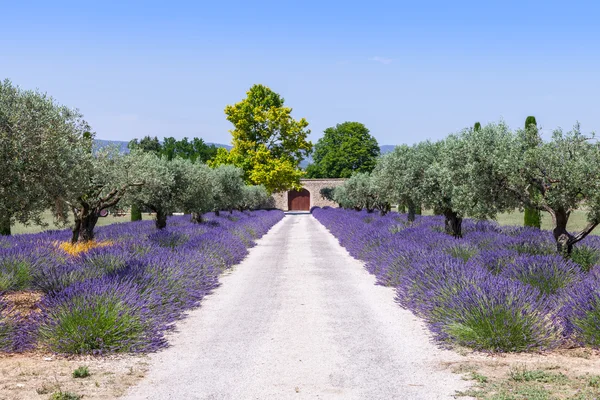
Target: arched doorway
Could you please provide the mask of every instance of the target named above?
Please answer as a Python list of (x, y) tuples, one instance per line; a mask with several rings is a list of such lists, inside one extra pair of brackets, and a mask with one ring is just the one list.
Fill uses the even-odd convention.
[(293, 211), (310, 211), (310, 192), (305, 189), (298, 190), (300, 191), (294, 190), (288, 191), (288, 210)]

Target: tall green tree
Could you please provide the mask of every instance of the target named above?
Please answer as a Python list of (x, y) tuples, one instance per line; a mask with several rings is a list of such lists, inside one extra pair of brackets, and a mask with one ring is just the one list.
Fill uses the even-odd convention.
[(173, 137), (168, 137), (164, 138), (162, 143), (155, 137), (146, 136), (140, 140), (136, 139), (131, 140), (128, 144), (129, 150), (136, 150), (153, 153), (168, 160), (172, 160), (175, 158), (189, 159), (193, 162), (199, 161), (205, 163), (209, 160), (215, 157), (218, 149), (214, 144), (209, 145), (205, 143), (203, 139), (199, 138), (194, 138), (190, 141), (187, 137), (178, 140)]
[(312, 148), (312, 143), (306, 139), (311, 130), (307, 129), (308, 123), (304, 118), (297, 120), (291, 116), (292, 109), (284, 105), (284, 100), (280, 95), (263, 85), (258, 84), (251, 87), (245, 99), (238, 103), (225, 107), (225, 114), (234, 127), (231, 131), (233, 148), (229, 152), (224, 149), (219, 149), (215, 158), (209, 165), (214, 166), (226, 164), (232, 164), (242, 169), (244, 173), (244, 178), (247, 183), (258, 185), (264, 185), (269, 193), (300, 187), (299, 181), (303, 174), (299, 167), (299, 163), (308, 156)]
[(162, 149), (162, 145), (156, 136), (154, 137), (146, 136), (140, 140), (136, 139), (132, 139), (128, 144), (128, 149), (132, 150), (136, 150), (153, 153), (160, 156)]
[(332, 127), (325, 129), (323, 137), (316, 142), (313, 157), (313, 163), (307, 167), (307, 177), (312, 178), (349, 178), (354, 172), (371, 172), (375, 167), (380, 151), (377, 141), (363, 124), (358, 122), (345, 122)]
[[(541, 140), (538, 133), (537, 124), (536, 120), (534, 116), (527, 116), (525, 123), (525, 129), (527, 137), (526, 140), (525, 145), (527, 149), (531, 149), (536, 147)], [(537, 209), (529, 207), (525, 207), (524, 212), (524, 226), (533, 227), (540, 229), (541, 227), (541, 211)], [(535, 190), (533, 187), (530, 189), (532, 192), (532, 196), (535, 195)]]
[(474, 125), (473, 130), (477, 131), (481, 129), (481, 125), (480, 122), (476, 122)]
[(26, 224), (33, 223), (46, 226), (41, 214), (46, 210), (54, 207), (58, 196), (69, 190), (75, 179), (72, 174), (88, 157), (91, 150), (93, 135), (89, 126), (78, 111), (61, 105), (46, 94), (35, 91), (23, 90), (13, 85), (10, 80), (0, 81), (0, 172), (0, 234), (10, 234), (11, 226), (17, 221)]

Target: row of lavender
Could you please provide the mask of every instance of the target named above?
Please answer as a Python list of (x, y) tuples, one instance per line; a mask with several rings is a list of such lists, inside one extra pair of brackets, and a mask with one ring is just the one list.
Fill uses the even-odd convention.
[[(213, 214), (206, 215), (203, 224), (191, 224), (189, 216), (171, 217), (168, 228), (157, 231), (151, 221), (116, 224), (100, 228), (93, 246), (75, 254), (61, 250), (61, 244), (69, 242), (69, 231), (51, 231), (38, 234), (0, 238), (0, 342), (0, 351), (22, 351), (34, 348), (41, 348), (60, 353), (80, 353), (141, 352), (154, 351), (166, 345), (164, 334), (185, 311), (196, 306), (206, 294), (218, 285), (218, 277), (221, 272), (242, 260), (256, 239), (265, 234), (284, 214), (280, 211), (256, 211), (252, 212), (235, 212), (217, 217)], [(42, 295), (36, 311), (28, 313), (11, 310), (11, 294)]]
[(600, 265), (600, 237), (592, 236), (579, 243), (569, 261), (557, 255), (554, 240), (550, 232), (518, 227), (501, 227), (493, 222), (466, 220), (463, 225), (464, 237), (457, 240), (444, 232), (444, 217), (420, 217), (411, 225), (403, 214), (392, 213), (382, 216), (377, 214), (343, 209), (315, 208), (313, 214), (355, 258), (365, 261), (367, 269), (376, 276), (380, 284), (396, 287), (398, 302), (425, 320), (437, 340), (443, 345), (456, 344), (487, 351), (520, 351), (549, 349), (572, 344), (600, 347)]

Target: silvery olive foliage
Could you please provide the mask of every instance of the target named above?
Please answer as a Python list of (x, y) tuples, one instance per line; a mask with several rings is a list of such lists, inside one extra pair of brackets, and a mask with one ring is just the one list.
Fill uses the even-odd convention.
[[(463, 218), (494, 219), (498, 213), (526, 207), (548, 212), (552, 216), (554, 224), (553, 232), (559, 253), (570, 254), (574, 244), (586, 237), (600, 222), (600, 147), (593, 133), (585, 136), (578, 125), (566, 133), (559, 129), (554, 132), (551, 139), (547, 141), (542, 140), (535, 126), (512, 132), (504, 122), (488, 124), (478, 129), (469, 128), (435, 143), (423, 142), (413, 146), (399, 146), (391, 153), (380, 158), (372, 176), (381, 197), (393, 203), (409, 203), (420, 204), (445, 217), (447, 232), (457, 237), (462, 237), (461, 227)], [(577, 209), (586, 210), (589, 224), (581, 232), (571, 233), (566, 228), (571, 213)], [(337, 192), (338, 199), (346, 201), (340, 204), (346, 207), (356, 207), (348, 199), (353, 191), (345, 186)], [(368, 208), (362, 204), (357, 204), (362, 208)]]
[(240, 211), (249, 210), (255, 210), (261, 208), (272, 208), (269, 202), (271, 197), (268, 193), (265, 187), (262, 185), (253, 186), (249, 185), (245, 185), (242, 189), (242, 199), (239, 205)]
[(131, 202), (139, 204), (155, 213), (155, 219), (156, 227), (162, 230), (166, 225), (166, 220), (168, 215), (176, 211), (180, 204), (180, 196), (182, 189), (189, 186), (188, 175), (185, 166), (187, 160), (177, 159), (170, 161), (166, 158), (161, 158), (152, 153), (138, 152), (134, 152), (129, 156), (133, 158), (134, 169), (136, 177), (143, 184), (137, 187), (131, 189), (128, 193)]
[(10, 233), (10, 226), (16, 222), (44, 225), (42, 218), (42, 212), (55, 205), (57, 196), (71, 189), (74, 183), (74, 170), (87, 159), (93, 135), (89, 126), (83, 119), (79, 111), (58, 104), (54, 99), (43, 93), (21, 89), (7, 80), (0, 82), (0, 171), (0, 230), (4, 233)]
[(213, 169), (212, 168), (213, 192), (213, 209), (217, 212), (224, 210), (231, 211), (239, 207), (243, 200), (243, 192), (245, 184), (243, 178), (243, 169), (231, 165), (220, 165)]
[[(586, 237), (600, 222), (600, 146), (593, 133), (587, 134), (582, 133), (578, 123), (568, 132), (558, 129), (553, 132), (551, 140), (546, 142), (538, 138), (536, 145), (531, 145), (533, 127), (515, 132), (515, 143), (507, 157), (508, 171), (502, 185), (508, 192), (524, 206), (547, 212), (551, 215), (554, 225), (553, 235), (557, 243), (558, 251), (570, 254), (574, 244)], [(571, 212), (580, 208), (587, 212), (588, 224), (582, 231), (574, 233), (568, 232), (567, 225)]]
[(201, 222), (201, 218), (202, 214), (213, 210), (214, 198), (214, 185), (212, 175), (212, 170), (205, 164), (198, 162), (193, 162), (186, 160), (181, 160), (181, 168), (186, 177), (186, 181), (187, 185), (178, 189), (179, 193), (179, 211), (191, 214), (193, 222)]
[(415, 209), (424, 199), (423, 186), (425, 172), (434, 160), (434, 153), (430, 148), (432, 143), (424, 142), (413, 146), (402, 145), (395, 148), (393, 152), (381, 156), (372, 174), (377, 191), (390, 203), (405, 205), (408, 209), (408, 217), (410, 221), (414, 221)]
[(130, 189), (144, 184), (143, 177), (140, 178), (139, 160), (142, 154), (135, 153), (130, 155), (121, 154), (116, 148), (106, 147), (85, 152), (77, 164), (73, 166), (62, 178), (69, 179), (69, 185), (63, 188), (61, 192), (55, 192), (56, 203), (53, 210), (58, 220), (67, 220), (67, 211), (70, 211), (74, 220), (72, 242), (94, 240), (94, 228), (102, 211), (116, 206)]
[(384, 213), (389, 212), (389, 203), (385, 192), (379, 189), (374, 178), (368, 173), (363, 172), (355, 174), (342, 184), (334, 189), (333, 194), (333, 200), (345, 208), (353, 208), (357, 210), (365, 209), (371, 212), (377, 209)]

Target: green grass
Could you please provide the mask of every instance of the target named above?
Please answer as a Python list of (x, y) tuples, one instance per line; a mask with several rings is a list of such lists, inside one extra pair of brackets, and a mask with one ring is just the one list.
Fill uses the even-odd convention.
[(78, 400), (83, 398), (83, 396), (71, 392), (67, 392), (57, 391), (51, 395), (50, 400)]
[[(498, 215), (497, 222), (501, 225), (523, 226), (524, 222), (524, 212), (516, 210), (514, 212), (508, 213), (503, 213)], [(582, 230), (587, 224), (587, 216), (585, 211), (578, 210), (573, 212), (570, 217), (569, 222), (567, 227), (570, 232), (574, 232)], [(552, 219), (549, 213), (545, 212), (542, 212), (542, 221), (541, 228), (547, 230), (552, 230), (553, 228)], [(591, 234), (600, 235), (600, 227), (597, 227)], [(422, 215), (433, 215), (433, 212), (429, 210), (424, 210)]]
[[(584, 211), (574, 211), (571, 215), (569, 220), (568, 229), (573, 232), (575, 231), (579, 231), (586, 227), (587, 223), (587, 213)], [(511, 213), (503, 213), (498, 216), (498, 222), (502, 225), (512, 225), (523, 226), (524, 216), (523, 212), (516, 211)], [(542, 221), (541, 228), (547, 230), (552, 230), (553, 228), (552, 219), (549, 213), (545, 212), (542, 212)], [(600, 228), (597, 227), (592, 233), (600, 236)]]
[[(52, 215), (50, 211), (48, 211), (43, 214), (43, 221), (49, 225), (45, 227), (34, 225), (28, 226), (18, 223), (11, 227), (11, 234), (36, 233), (53, 229), (65, 229), (65, 226), (61, 226), (54, 224)], [(99, 218), (98, 221), (97, 226), (103, 226), (116, 223), (129, 222), (130, 220), (130, 214), (126, 214), (120, 217), (108, 216)], [(146, 213), (142, 213), (142, 220), (150, 220), (154, 218), (153, 215)]]
[(81, 366), (74, 370), (72, 374), (73, 378), (85, 378), (90, 376), (89, 370), (87, 366)]
[(586, 400), (598, 399), (600, 395), (600, 377), (596, 375), (576, 375), (568, 376), (559, 371), (554, 371), (557, 367), (553, 367), (538, 369), (529, 369), (523, 366), (512, 367), (505, 375), (492, 378), (485, 376), (478, 372), (476, 367), (462, 367), (453, 372), (464, 374), (463, 379), (474, 381), (473, 386), (468, 390), (455, 394), (459, 397), (469, 396), (478, 399), (501, 400), (530, 400), (571, 399)]

